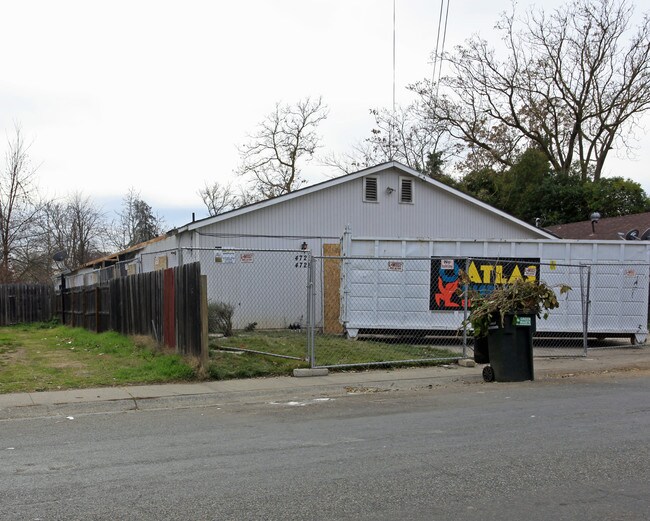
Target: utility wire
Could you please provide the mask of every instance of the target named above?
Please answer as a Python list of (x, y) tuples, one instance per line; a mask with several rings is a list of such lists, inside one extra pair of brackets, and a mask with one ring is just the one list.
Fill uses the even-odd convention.
[(436, 101), (438, 98), (442, 69), (442, 60), (444, 55), (445, 49), (446, 38), (448, 22), (449, 10), (449, 0), (447, 0), (444, 28), (443, 35), (442, 45), (440, 55), (440, 63), (438, 69), (438, 78), (436, 90)]

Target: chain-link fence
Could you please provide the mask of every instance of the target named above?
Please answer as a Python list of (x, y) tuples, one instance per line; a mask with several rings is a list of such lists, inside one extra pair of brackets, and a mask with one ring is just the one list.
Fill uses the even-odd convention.
[[(468, 347), (466, 332), (460, 327), (467, 314), (466, 308), (461, 304), (441, 313), (432, 313), (430, 307), (435, 300), (431, 292), (431, 258), (426, 258), (316, 257), (310, 272), (311, 276), (312, 300), (311, 304), (313, 332), (308, 336), (311, 364), (315, 367), (355, 366), (459, 359), (466, 355)], [(348, 341), (340, 342), (341, 337), (346, 337)]]
[[(208, 310), (213, 331), (226, 335), (219, 340), (220, 348), (257, 352), (302, 360), (306, 359), (306, 319), (308, 311), (308, 297), (307, 293), (310, 253), (302, 250), (207, 249), (182, 249), (183, 262), (197, 261), (201, 263), (202, 274), (207, 276)], [(232, 331), (238, 332), (235, 338), (229, 336)]]
[(589, 348), (614, 348), (645, 343), (648, 335), (648, 299), (650, 266), (646, 264), (599, 264), (591, 266), (590, 297), (588, 321), (589, 341)]
[[(555, 289), (564, 283), (573, 289), (559, 296), (560, 307), (550, 312), (547, 320), (538, 319), (533, 343), (534, 355), (540, 357), (585, 356), (590, 348), (618, 347), (645, 342), (647, 336), (649, 265), (615, 263), (587, 265), (540, 262), (539, 258), (419, 257), (394, 258), (323, 256), (313, 257), (308, 250), (279, 250), (183, 248), (141, 255), (136, 259), (96, 274), (100, 278), (123, 276), (132, 272), (147, 272), (199, 261), (202, 274), (207, 276), (208, 295), (212, 332), (219, 332), (218, 348), (250, 351), (310, 361), (311, 367), (338, 367), (450, 360), (473, 356), (473, 332), (464, 325), (469, 315), (468, 292), (488, 293), (495, 285), (505, 284), (518, 277), (539, 279)], [(465, 286), (460, 277), (462, 271), (469, 281)]]
[[(648, 286), (648, 265), (601, 264), (592, 266), (540, 262), (533, 258), (436, 258), (314, 257), (310, 271), (310, 286), (308, 352), (313, 367), (338, 367), (457, 359), (473, 355), (473, 333), (464, 325), (469, 313), (468, 292), (489, 293), (496, 284), (506, 284), (517, 278), (537, 279), (556, 289), (560, 307), (549, 312), (548, 319), (538, 319), (533, 344), (534, 356), (567, 357), (585, 356), (590, 348), (645, 342), (647, 334)], [(561, 284), (572, 288), (568, 293), (560, 294)], [(469, 282), (465, 284), (461, 281), (460, 272), (466, 273)], [(340, 342), (341, 336), (349, 339), (345, 344)]]

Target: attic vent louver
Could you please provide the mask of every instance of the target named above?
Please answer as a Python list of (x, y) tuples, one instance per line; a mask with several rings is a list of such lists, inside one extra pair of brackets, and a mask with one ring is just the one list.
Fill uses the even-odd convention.
[(406, 178), (400, 178), (400, 203), (413, 203), (413, 180)]
[(376, 177), (365, 177), (364, 180), (364, 201), (371, 202), (378, 202), (378, 181)]

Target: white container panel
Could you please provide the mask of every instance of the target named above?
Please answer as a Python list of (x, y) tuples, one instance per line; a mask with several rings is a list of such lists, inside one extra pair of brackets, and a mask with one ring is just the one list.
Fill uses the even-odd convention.
[(594, 255), (594, 248), (592, 243), (573, 243), (571, 247), (571, 252), (570, 259), (567, 259), (569, 263), (574, 263), (577, 261), (584, 261), (595, 262)]
[(563, 242), (562, 243), (545, 242), (541, 243), (542, 252), (541, 257), (548, 260), (556, 260), (561, 259), (563, 262), (568, 263), (568, 259), (566, 258), (567, 252), (567, 244)]
[[(583, 327), (581, 292), (583, 284), (588, 283), (586, 268), (581, 275), (580, 265), (591, 265), (590, 308), (589, 331), (622, 334), (647, 333), (648, 284), (648, 267), (647, 262), (650, 244), (623, 243), (616, 241), (595, 242), (559, 241), (536, 240), (510, 241), (443, 240), (426, 242), (422, 241), (367, 240), (354, 238), (350, 240), (353, 251), (368, 251), (367, 244), (372, 244), (377, 256), (389, 251), (391, 255), (400, 250), (419, 256), (427, 249), (435, 258), (460, 260), (467, 257), (492, 259), (523, 258), (539, 259), (542, 264), (539, 275), (540, 279), (553, 286), (565, 283), (573, 288), (567, 295), (557, 295), (561, 306), (551, 312), (548, 320), (537, 320), (538, 331), (582, 333)], [(428, 258), (410, 262), (408, 258), (400, 259), (394, 256), (393, 261), (403, 260), (403, 271), (396, 276), (381, 269), (365, 272), (365, 281), (375, 280), (376, 284), (367, 284), (363, 289), (382, 299), (379, 311), (371, 321), (367, 315), (369, 308), (356, 310), (354, 306), (347, 306), (346, 324), (348, 328), (374, 328), (389, 329), (415, 328), (414, 324), (423, 329), (454, 329), (459, 327), (463, 317), (463, 310), (451, 311), (430, 310), (432, 261)], [(623, 260), (630, 261), (629, 265), (613, 265)], [(362, 321), (356, 311), (366, 313)], [(367, 246), (356, 246), (357, 242)]]
[(423, 298), (409, 297), (404, 299), (402, 303), (404, 311), (407, 313), (422, 313), (422, 309), (428, 309), (429, 299), (427, 298)]
[(429, 253), (430, 241), (418, 241), (416, 242), (406, 241), (405, 252), (405, 257), (428, 257)]
[(430, 291), (428, 286), (420, 285), (418, 286), (404, 286), (401, 295), (406, 299), (413, 299), (424, 300), (428, 303), (429, 299), (429, 295)]
[[(620, 244), (616, 243), (614, 244), (597, 244), (595, 249), (596, 253), (595, 257), (597, 258), (598, 262), (619, 262), (624, 261), (627, 259), (621, 258), (622, 252)], [(627, 251), (626, 247), (623, 251)]]
[(378, 256), (381, 257), (403, 257), (402, 241), (388, 241), (386, 242), (382, 242), (377, 246)]
[(624, 300), (621, 304), (621, 312), (623, 316), (628, 316), (632, 317), (643, 318), (644, 316), (643, 310), (639, 303), (634, 301), (626, 301)]
[(403, 285), (404, 274), (403, 272), (395, 271), (389, 271), (385, 269), (377, 270), (377, 279), (379, 284), (383, 284), (392, 285), (392, 284), (399, 285)]

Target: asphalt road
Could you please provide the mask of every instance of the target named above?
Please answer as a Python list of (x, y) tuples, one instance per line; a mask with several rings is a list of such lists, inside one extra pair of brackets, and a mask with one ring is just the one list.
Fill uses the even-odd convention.
[(514, 384), (464, 384), (451, 388), (385, 392), (357, 389), (347, 396), (325, 397), (298, 402), (274, 398), (273, 402), (175, 409), (30, 418), (0, 421), (0, 520), (344, 520), (626, 520), (650, 520), (650, 377), (647, 372), (635, 375), (617, 374)]

